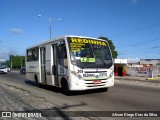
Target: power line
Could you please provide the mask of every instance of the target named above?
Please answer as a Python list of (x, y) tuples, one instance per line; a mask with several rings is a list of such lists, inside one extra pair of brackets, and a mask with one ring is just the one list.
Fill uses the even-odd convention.
[(132, 44), (130, 44), (118, 47), (117, 48), (130, 47), (130, 46), (133, 47), (142, 45), (149, 42), (160, 40), (160, 38), (158, 38), (154, 39), (145, 41)]
[[(160, 46), (154, 46), (152, 47), (140, 49), (135, 49), (134, 52), (138, 52), (141, 51), (146, 50), (144, 51), (154, 49), (160, 49)], [(122, 51), (119, 53), (124, 53), (124, 52), (128, 53), (130, 51)], [(135, 50), (136, 50), (137, 51), (135, 51)]]
[(107, 37), (114, 37), (121, 36), (132, 33), (143, 30), (153, 27), (158, 27), (156, 26), (160, 25), (160, 22), (159, 21), (148, 25), (137, 28), (124, 32), (116, 35), (111, 35)]
[[(132, 30), (119, 34), (120, 35), (126, 35), (126, 34), (135, 32), (146, 29), (156, 26), (160, 25), (160, 22), (159, 21), (145, 26), (143, 26)], [(160, 40), (160, 38), (156, 38), (156, 39), (145, 41), (132, 44), (121, 46), (116, 48), (126, 47), (133, 46), (133, 47), (142, 45), (148, 42), (157, 41), (155, 40)], [(113, 37), (114, 35), (112, 36), (112, 35), (108, 37)], [(115, 35), (115, 36), (119, 36), (117, 35)]]

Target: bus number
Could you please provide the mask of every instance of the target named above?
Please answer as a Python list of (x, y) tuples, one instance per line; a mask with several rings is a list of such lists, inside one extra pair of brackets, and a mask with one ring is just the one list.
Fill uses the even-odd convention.
[(83, 73), (83, 70), (78, 70), (77, 74), (78, 73)]
[(64, 74), (64, 69), (62, 68), (60, 68), (60, 74)]

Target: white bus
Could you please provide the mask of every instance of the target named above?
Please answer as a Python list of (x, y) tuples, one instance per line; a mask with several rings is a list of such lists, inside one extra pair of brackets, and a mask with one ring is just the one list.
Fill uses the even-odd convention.
[(7, 61), (2, 59), (0, 59), (0, 73), (7, 73), (8, 71), (7, 65)]
[(104, 40), (93, 38), (78, 36), (73, 36), (70, 35), (66, 36), (47, 41), (44, 42), (40, 44), (27, 48), (26, 53), (26, 75), (27, 79), (35, 81), (39, 84), (43, 84), (60, 87), (65, 92), (74, 91), (78, 91), (92, 89), (99, 89), (106, 91), (108, 90), (108, 87), (114, 86), (114, 66), (110, 48), (109, 47), (108, 43)]

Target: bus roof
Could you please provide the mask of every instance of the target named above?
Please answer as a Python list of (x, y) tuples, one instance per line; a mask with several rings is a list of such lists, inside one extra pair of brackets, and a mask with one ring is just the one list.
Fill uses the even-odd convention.
[(64, 35), (66, 36), (62, 36), (55, 38), (54, 38), (50, 40), (45, 40), (41, 42), (40, 43), (27, 48), (28, 49), (33, 48), (39, 46), (40, 46), (51, 43), (54, 41), (54, 42), (59, 40), (62, 39), (69, 37), (74, 37), (83, 38), (94, 39), (99, 40), (103, 40), (101, 39), (90, 37), (83, 36), (69, 35)]

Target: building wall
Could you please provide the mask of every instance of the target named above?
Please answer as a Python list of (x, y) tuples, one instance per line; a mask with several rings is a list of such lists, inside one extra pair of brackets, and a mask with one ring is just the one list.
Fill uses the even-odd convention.
[(152, 69), (151, 67), (128, 67), (127, 75), (132, 76), (144, 76), (149, 77), (151, 73)]
[(114, 59), (114, 63), (117, 64), (127, 64), (127, 62), (128, 64), (127, 59)]
[(148, 77), (156, 77), (160, 76), (160, 66), (155, 66), (157, 67), (128, 67), (127, 71), (127, 75), (131, 76), (135, 76)]

